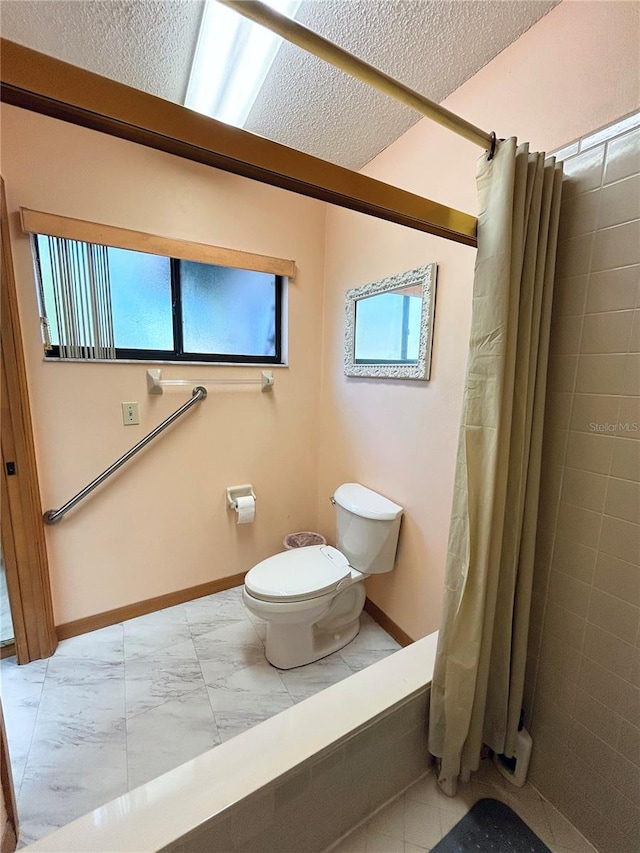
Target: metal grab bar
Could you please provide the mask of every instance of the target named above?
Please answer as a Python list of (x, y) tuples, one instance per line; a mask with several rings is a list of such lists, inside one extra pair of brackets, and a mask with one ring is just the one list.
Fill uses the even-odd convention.
[(112, 474), (194, 405), (207, 397), (207, 391), (203, 386), (198, 386), (193, 389), (191, 398), (163, 421), (152, 431), (84, 488), (62, 506), (60, 508), (47, 510), (43, 515), (43, 519), (46, 524), (52, 525), (61, 520), (68, 511), (74, 507)]

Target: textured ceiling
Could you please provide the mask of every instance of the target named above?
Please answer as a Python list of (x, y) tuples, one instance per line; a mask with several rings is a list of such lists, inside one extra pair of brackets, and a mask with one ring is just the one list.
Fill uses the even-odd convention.
[[(444, 99), (558, 3), (523, 0), (484, 0), (480, 2), (415, 0), (309, 0), (303, 4), (295, 19), (438, 103)], [(257, 100), (245, 124), (246, 129), (339, 164), (359, 169), (421, 118), (416, 112), (286, 42), (279, 52)]]
[(0, 29), (2, 36), (57, 58), (166, 99), (183, 103), (204, 5), (203, 0), (76, 0), (0, 0)]
[[(303, 0), (297, 20), (439, 103), (552, 8), (559, 0), (363, 0)], [(0, 25), (3, 36), (43, 52), (168, 99), (183, 103), (203, 5), (200, 0), (1, 0)], [(245, 124), (247, 130), (351, 168), (360, 168), (420, 119), (416, 113), (286, 42), (279, 52)]]

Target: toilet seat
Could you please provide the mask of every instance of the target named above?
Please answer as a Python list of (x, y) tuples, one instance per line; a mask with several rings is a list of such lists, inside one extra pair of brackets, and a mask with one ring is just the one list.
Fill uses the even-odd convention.
[(337, 589), (340, 582), (351, 576), (351, 570), (347, 558), (336, 548), (326, 545), (301, 548), (283, 552), (260, 562), (248, 572), (245, 578), (245, 587), (248, 593), (255, 598), (265, 601), (299, 601), (317, 598)]

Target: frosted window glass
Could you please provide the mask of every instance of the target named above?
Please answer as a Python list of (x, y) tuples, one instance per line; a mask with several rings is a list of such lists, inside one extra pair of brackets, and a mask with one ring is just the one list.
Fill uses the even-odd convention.
[[(109, 247), (108, 252), (115, 344), (117, 348), (163, 350), (173, 351), (173, 336), (170, 258)], [(37, 235), (38, 250), (46, 314), (49, 321), (50, 342), (55, 345), (60, 344), (57, 313), (54, 296), (49, 243), (46, 236)]]
[(184, 351), (191, 353), (214, 353), (223, 355), (276, 356), (276, 332), (275, 319), (276, 277), (271, 274), (213, 266), (187, 261), (180, 261), (180, 273), (183, 315)]
[(174, 350), (173, 336), (171, 277), (170, 258), (110, 247), (108, 252), (112, 299), (115, 344), (117, 348), (159, 350)]
[[(108, 246), (110, 291), (115, 345), (118, 350), (141, 351), (139, 356), (132, 352), (129, 356), (144, 358), (149, 351), (196, 358), (203, 356), (243, 357), (247, 361), (279, 356), (279, 343), (276, 339), (277, 329), (278, 281), (275, 275), (179, 260)], [(54, 347), (60, 344), (48, 237), (37, 234), (38, 250), (46, 315), (49, 321), (50, 338)], [(174, 288), (178, 288), (177, 318), (182, 314), (183, 346), (174, 340)], [(120, 357), (128, 357), (128, 353), (120, 351)]]

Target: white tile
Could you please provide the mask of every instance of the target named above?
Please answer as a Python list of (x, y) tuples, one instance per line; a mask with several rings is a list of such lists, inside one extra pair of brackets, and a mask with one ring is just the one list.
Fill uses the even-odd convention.
[(440, 821), (442, 836), (443, 837), (452, 830), (455, 825), (466, 816), (470, 809), (468, 805), (458, 801), (459, 808), (459, 812), (452, 811), (448, 810), (440, 809)]
[(18, 705), (3, 705), (3, 712), (9, 747), (9, 754), (15, 792), (19, 793), (33, 735), (38, 709), (36, 701), (35, 705), (24, 704)]
[(79, 659), (63, 656), (50, 658), (45, 681), (46, 689), (51, 689), (52, 687), (76, 689), (85, 685), (103, 683), (121, 679), (123, 675), (123, 661), (104, 661), (100, 662), (80, 658)]
[(400, 645), (381, 628), (366, 612), (361, 615), (361, 627), (357, 636), (337, 653), (353, 672), (359, 671), (378, 662), (399, 649)]
[(221, 647), (227, 646), (233, 649), (241, 649), (250, 647), (263, 649), (263, 644), (252, 623), (247, 620), (228, 623), (223, 623), (212, 630), (194, 637), (194, 643), (198, 657), (201, 661), (218, 659), (221, 652)]
[(398, 839), (404, 839), (405, 825), (405, 801), (404, 797), (399, 797), (384, 807), (368, 822), (367, 826), (369, 833), (391, 836)]
[(248, 612), (233, 589), (195, 600), (184, 605), (186, 616), (192, 635), (196, 636), (208, 633), (225, 624), (248, 621)]
[(20, 843), (29, 843), (43, 836), (117, 797), (126, 790), (126, 763), (124, 759), (120, 767), (112, 768), (87, 766), (81, 771), (59, 775), (48, 769), (26, 774), (18, 802), (18, 811), (20, 818)]
[(172, 700), (127, 720), (127, 748), (128, 788), (132, 789), (197, 756), (219, 743), (220, 739), (205, 686)]
[(80, 762), (84, 751), (90, 753), (101, 751), (106, 755), (113, 746), (117, 751), (125, 747), (125, 729), (124, 696), (114, 697), (110, 694), (107, 701), (98, 701), (95, 706), (56, 702), (57, 696), (53, 697), (52, 707), (41, 708), (34, 727), (29, 755), (28, 768), (46, 765), (49, 761), (68, 752), (70, 757), (75, 755)]
[(200, 667), (205, 682), (209, 687), (225, 686), (231, 678), (242, 679), (242, 671), (247, 668), (251, 668), (265, 663), (264, 650), (263, 645), (238, 648), (228, 644), (219, 644), (217, 654), (206, 659), (200, 657), (199, 661)]
[(430, 773), (407, 790), (405, 799), (419, 802), (452, 813), (457, 820), (464, 816), (470, 808), (465, 786), (460, 786), (456, 797), (450, 797), (445, 794), (438, 785), (434, 774)]
[(507, 798), (504, 793), (490, 783), (476, 780), (475, 775), (472, 775), (471, 781), (465, 785), (459, 787), (459, 793), (464, 797), (473, 797), (473, 804), (480, 799), (491, 798), (497, 799), (505, 803)]
[(566, 159), (578, 153), (579, 149), (579, 141), (576, 141), (559, 149), (549, 152), (548, 156), (554, 156), (557, 161)]
[(387, 835), (369, 832), (366, 841), (366, 853), (405, 853), (405, 843), (403, 839)]
[(509, 796), (520, 798), (528, 798), (540, 801), (541, 797), (537, 790), (527, 783), (523, 787), (519, 788), (515, 786), (508, 780), (500, 774), (492, 760), (488, 758), (481, 761), (479, 769), (472, 777), (474, 781), (492, 785)]
[(352, 671), (342, 659), (338, 657), (331, 656), (307, 665), (293, 669), (280, 671), (280, 675), (291, 696), (297, 701), (304, 699), (334, 684), (351, 675)]
[(162, 650), (191, 639), (191, 632), (183, 605), (176, 608), (172, 608), (143, 616), (124, 623), (124, 641), (125, 659), (141, 658), (155, 654)]
[(271, 667), (266, 661), (260, 661), (245, 667), (236, 668), (223, 678), (218, 678), (214, 686), (210, 687), (211, 702), (213, 710), (248, 710), (257, 703), (262, 704), (267, 699), (271, 697), (283, 699), (290, 699), (289, 694), (278, 672)]
[(581, 153), (564, 161), (563, 170), (564, 176), (562, 193), (565, 200), (571, 196), (597, 188), (601, 185), (604, 159), (604, 145)]
[(606, 183), (622, 179), (631, 175), (636, 174), (640, 171), (640, 130), (634, 130), (609, 143), (607, 151), (607, 161), (605, 171), (604, 182)]
[(99, 663), (81, 659), (61, 658), (51, 659), (42, 692), (39, 707), (39, 715), (55, 714), (62, 715), (86, 712), (102, 712), (110, 714), (121, 709), (124, 698), (124, 663), (103, 662)]
[(139, 632), (150, 632), (155, 629), (159, 635), (168, 630), (173, 626), (178, 626), (187, 624), (186, 610), (184, 604), (180, 604), (175, 606), (152, 612), (123, 622), (125, 637), (129, 634), (133, 635)]
[(352, 672), (358, 672), (384, 659), (394, 652), (391, 650), (379, 650), (351, 651), (348, 646), (338, 653), (342, 659), (347, 665)]
[(126, 741), (124, 727), (120, 734), (111, 738), (105, 737), (98, 739), (94, 736), (74, 741), (60, 736), (53, 740), (47, 740), (47, 729), (42, 730), (42, 740), (35, 740), (30, 751), (23, 780), (22, 796), (30, 778), (47, 773), (51, 779), (55, 779), (59, 785), (64, 785), (68, 779), (84, 775), (89, 786), (94, 782), (98, 784), (100, 775), (110, 770), (119, 771), (126, 769)]
[(207, 689), (212, 710), (214, 715), (242, 713), (247, 714), (255, 713), (260, 715), (262, 721), (293, 706), (294, 702), (287, 691), (264, 694), (249, 691), (233, 690), (217, 687), (213, 688), (209, 687)]
[(633, 265), (640, 264), (640, 220), (636, 220), (601, 230), (596, 232), (591, 259), (591, 268), (593, 272), (603, 271)]
[(401, 647), (368, 613), (363, 612), (361, 616), (360, 632), (349, 645), (356, 645), (356, 647), (371, 649), (388, 649), (395, 650)]
[(207, 608), (212, 607), (218, 612), (222, 612), (226, 609), (235, 612), (239, 603), (241, 606), (239, 610), (240, 614), (244, 609), (241, 598), (242, 586), (236, 587), (191, 600), (183, 605), (188, 619), (193, 612), (203, 607)]
[(585, 150), (612, 139), (616, 136), (628, 132), (640, 124), (640, 113), (636, 112), (608, 126), (582, 138), (580, 145), (581, 150)]
[(407, 799), (405, 807), (405, 841), (429, 848), (435, 845), (442, 837), (439, 809)]
[[(261, 707), (256, 705), (253, 710), (225, 711), (218, 711), (213, 713), (220, 737), (221, 741), (225, 742), (238, 735), (249, 730), (274, 716), (270, 707)], [(280, 710), (286, 710), (285, 707)]]
[(126, 706), (127, 717), (134, 716), (162, 704), (166, 701), (177, 698), (199, 688), (203, 688), (205, 683), (199, 661), (168, 658), (159, 661), (149, 658), (127, 662), (125, 686)]
[(14, 658), (2, 660), (0, 664), (0, 681), (2, 692), (2, 709), (9, 746), (9, 752), (15, 792), (19, 792), (28, 756), (43, 689), (48, 660), (35, 662), (18, 668)]
[(85, 659), (102, 662), (122, 662), (124, 658), (124, 632), (123, 623), (109, 626), (102, 629), (61, 641), (58, 645), (54, 654), (54, 659), (67, 658)]
[(26, 696), (32, 696), (39, 693), (44, 682), (49, 662), (49, 659), (37, 661), (21, 666), (17, 665), (15, 657), (0, 660), (0, 692), (3, 702), (9, 697), (16, 699)]

